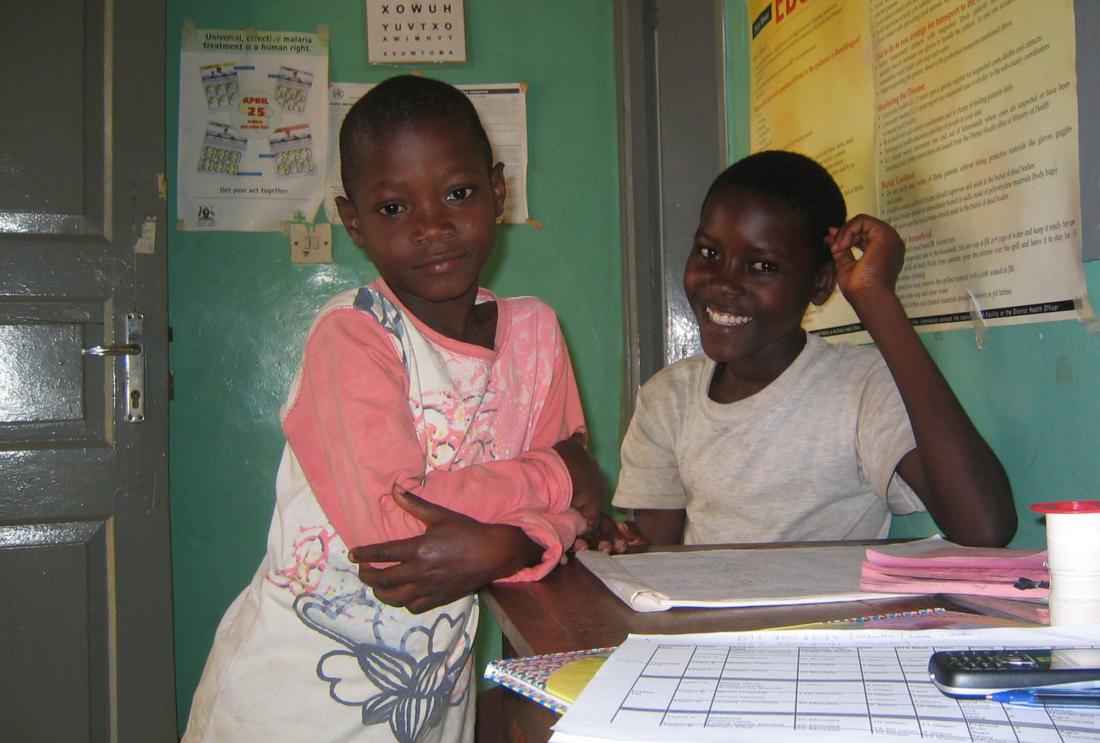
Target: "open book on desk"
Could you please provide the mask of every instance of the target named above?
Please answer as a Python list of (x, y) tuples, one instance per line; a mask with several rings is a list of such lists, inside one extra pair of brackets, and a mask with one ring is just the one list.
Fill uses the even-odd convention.
[[(597, 551), (578, 552), (575, 557), (622, 600), (638, 612), (662, 611), (675, 607), (715, 608), (836, 602), (895, 597), (902, 594), (866, 592), (860, 589), (860, 575), (867, 548), (866, 544), (853, 543), (840, 545), (751, 549), (721, 549), (666, 552), (649, 552), (611, 556)], [(936, 545), (951, 545), (938, 538), (876, 546), (878, 550), (900, 555), (912, 555)]]

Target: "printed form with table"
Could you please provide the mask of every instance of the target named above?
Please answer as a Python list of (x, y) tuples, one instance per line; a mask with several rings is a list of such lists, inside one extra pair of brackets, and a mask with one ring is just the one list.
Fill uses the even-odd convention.
[(750, 607), (876, 599), (916, 593), (943, 595), (950, 607), (886, 614), (759, 631), (664, 635), (631, 635), (618, 647), (498, 661), (488, 668), (485, 676), (564, 715), (553, 727), (552, 742), (567, 743), (594, 741), (886, 741), (902, 739), (965, 741), (1100, 741), (1100, 681), (1074, 706), (1017, 705), (984, 698), (955, 698), (942, 693), (931, 681), (928, 662), (933, 652), (945, 650), (1027, 648), (1089, 648), (1100, 659), (1100, 624), (1046, 627), (1046, 551), (969, 548), (934, 539), (878, 545), (831, 545), (766, 549), (711, 549), (627, 554), (579, 553), (576, 557), (622, 601), (638, 612), (675, 611), (675, 607)]

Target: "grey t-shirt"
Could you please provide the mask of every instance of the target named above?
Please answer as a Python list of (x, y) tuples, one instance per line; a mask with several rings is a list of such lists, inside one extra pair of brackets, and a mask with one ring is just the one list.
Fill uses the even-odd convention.
[(702, 355), (685, 359), (658, 372), (639, 392), (636, 409), (621, 448), (622, 468), (613, 504), (619, 508), (686, 509), (685, 544), (884, 538), (889, 530), (890, 514), (924, 510), (920, 499), (894, 471), (901, 458), (916, 446), (901, 398), (880, 354), (872, 348), (830, 344), (811, 334), (801, 354), (772, 384), (749, 398), (729, 404), (714, 403), (706, 394), (716, 363)]

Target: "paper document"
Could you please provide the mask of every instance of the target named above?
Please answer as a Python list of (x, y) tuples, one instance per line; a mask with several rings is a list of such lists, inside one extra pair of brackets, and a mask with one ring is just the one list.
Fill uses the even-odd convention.
[(1020, 600), (1045, 599), (1049, 593), (1049, 573), (1046, 567), (1046, 550), (938, 546), (916, 555), (902, 556), (874, 549), (867, 549), (867, 561), (862, 565), (861, 586), (864, 590), (927, 594), (934, 593), (968, 594)]
[[(598, 577), (617, 596), (638, 612), (663, 611), (673, 607), (727, 607), (818, 603), (891, 597), (902, 594), (861, 591), (860, 574), (867, 546), (854, 543), (849, 545), (764, 549), (707, 550), (676, 552), (651, 552), (612, 556), (596, 551), (577, 552), (577, 559)], [(877, 548), (899, 555), (911, 555), (933, 546), (950, 544), (941, 539), (931, 539), (887, 545)]]
[(919, 552), (901, 553), (889, 549), (871, 548), (866, 549), (867, 562), (882, 568), (909, 569), (926, 571), (937, 570), (1046, 570), (1047, 550), (1008, 548), (968, 547), (949, 545), (946, 541), (934, 539), (921, 542), (926, 547)]
[(1026, 743), (1100, 740), (1100, 707), (1019, 707), (981, 699), (961, 700), (944, 696), (929, 680), (928, 663), (932, 651), (946, 649), (1024, 647), (1100, 647), (1100, 624), (1074, 627), (904, 631), (887, 630), (751, 632), (692, 635), (630, 636), (609, 658), (555, 727), (551, 743), (574, 743), (615, 740), (632, 742), (799, 741), (850, 743), (921, 739)]

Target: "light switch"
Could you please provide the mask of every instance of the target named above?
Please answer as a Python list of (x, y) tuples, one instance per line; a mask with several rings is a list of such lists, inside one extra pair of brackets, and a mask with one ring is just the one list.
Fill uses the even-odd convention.
[(310, 248), (309, 226), (305, 224), (295, 223), (290, 225), (291, 258), (293, 263), (303, 263), (312, 262), (307, 259)]
[(325, 223), (314, 225), (296, 223), (290, 225), (291, 258), (293, 263), (305, 264), (318, 263), (332, 263), (332, 237), (331, 224)]
[(329, 223), (321, 223), (314, 226), (312, 233), (311, 246), (311, 252), (315, 257), (315, 262), (332, 263), (332, 225)]

